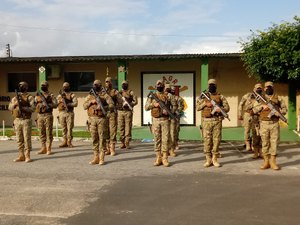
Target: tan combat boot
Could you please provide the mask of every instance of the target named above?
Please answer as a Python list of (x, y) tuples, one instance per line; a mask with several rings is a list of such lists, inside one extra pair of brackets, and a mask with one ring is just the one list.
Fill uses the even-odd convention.
[(43, 142), (40, 150), (40, 151), (37, 152), (37, 154), (46, 154), (47, 152), (46, 144), (44, 143)]
[(156, 166), (160, 166), (162, 163), (162, 158), (161, 153), (162, 152), (158, 151), (156, 153), (156, 159), (153, 165)]
[(264, 155), (263, 158), (264, 156), (264, 161), (263, 165), (261, 165), (260, 169), (264, 169), (262, 170), (270, 168), (269, 159), (269, 155)]
[(30, 159), (30, 151), (27, 150), (25, 153), (25, 161), (26, 163), (31, 162), (33, 161)]
[(123, 140), (120, 145), (121, 150), (122, 149), (126, 148), (125, 142)]
[(206, 162), (204, 163), (204, 167), (210, 167), (212, 164), (212, 158), (210, 154), (206, 154)]
[(126, 141), (125, 144), (126, 149), (130, 149), (130, 142), (128, 141)]
[(168, 161), (168, 153), (167, 152), (163, 152), (162, 163), (165, 167), (169, 167), (170, 165), (170, 163)]
[(110, 145), (108, 141), (106, 143), (106, 148), (105, 155), (110, 155), (111, 153), (110, 149)]
[(254, 154), (253, 154), (252, 158), (254, 159), (258, 159), (259, 157), (259, 151), (257, 147), (253, 147)]
[(176, 157), (177, 155), (172, 147), (169, 152), (169, 155), (172, 157)]
[(218, 163), (217, 158), (218, 160), (218, 154), (214, 154), (212, 158), (212, 162), (215, 167), (221, 167), (221, 165), (222, 164)]
[(50, 142), (49, 144), (48, 142), (47, 151), (47, 155), (51, 155), (52, 153), (52, 142)]
[(68, 138), (67, 145), (69, 148), (73, 148), (74, 147), (72, 143), (72, 141), (73, 140), (69, 139)]
[(275, 155), (271, 155), (270, 160), (269, 159), (271, 169), (275, 170), (279, 170), (281, 168), (277, 165), (276, 160), (276, 156)]
[(16, 162), (20, 162), (25, 161), (25, 157), (24, 152), (22, 149), (20, 152), (19, 150), (19, 154), (18, 158), (17, 158), (12, 161)]
[(116, 155), (115, 148), (115, 143), (111, 143), (110, 146), (110, 154), (111, 156), (115, 156)]
[(251, 151), (251, 145), (250, 141), (246, 141), (245, 143), (246, 147), (246, 151)]
[(61, 148), (68, 147), (67, 141), (64, 137), (63, 142), (58, 146)]
[(104, 163), (105, 152), (103, 151), (104, 150), (100, 151), (99, 161), (99, 165), (104, 165), (105, 161)]
[(88, 163), (91, 165), (99, 164), (99, 152), (95, 151), (94, 150), (94, 155), (93, 160)]

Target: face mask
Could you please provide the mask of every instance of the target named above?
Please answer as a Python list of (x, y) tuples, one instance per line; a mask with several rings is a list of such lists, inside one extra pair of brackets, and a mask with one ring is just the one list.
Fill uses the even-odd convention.
[(167, 93), (171, 93), (171, 90), (169, 89), (166, 90)]
[(43, 92), (47, 92), (48, 91), (48, 87), (44, 86), (42, 86), (41, 89)]
[(123, 90), (127, 90), (128, 89), (128, 85), (126, 84), (122, 84), (122, 88)]
[(171, 94), (174, 95), (175, 95), (175, 91), (171, 91)]
[(262, 89), (257, 89), (256, 92), (257, 93), (260, 95), (262, 94)]
[(25, 87), (20, 87), (20, 92), (24, 93), (27, 92), (27, 88)]
[(157, 89), (158, 92), (162, 92), (164, 89), (164, 87), (162, 87), (158, 86)]
[(215, 85), (209, 85), (209, 89), (208, 87), (210, 93), (215, 93), (217, 88), (216, 87)]
[(63, 88), (64, 92), (69, 92), (70, 90), (70, 88)]
[(99, 92), (101, 90), (101, 86), (95, 85), (93, 85), (93, 89), (97, 92)]
[(269, 87), (266, 89), (266, 94), (269, 95), (273, 95), (274, 91), (273, 88)]

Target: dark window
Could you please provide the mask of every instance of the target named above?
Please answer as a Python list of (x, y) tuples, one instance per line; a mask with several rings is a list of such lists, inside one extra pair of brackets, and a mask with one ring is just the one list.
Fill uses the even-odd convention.
[(64, 75), (64, 80), (70, 84), (71, 91), (89, 91), (92, 87), (95, 77), (95, 73), (93, 72), (65, 72)]
[(8, 86), (8, 92), (14, 92), (18, 87), (19, 82), (20, 82), (24, 81), (28, 83), (28, 92), (35, 92), (37, 89), (37, 77), (36, 73), (29, 73), (23, 72), (25, 73), (20, 72), (22, 73), (9, 73), (7, 74)]

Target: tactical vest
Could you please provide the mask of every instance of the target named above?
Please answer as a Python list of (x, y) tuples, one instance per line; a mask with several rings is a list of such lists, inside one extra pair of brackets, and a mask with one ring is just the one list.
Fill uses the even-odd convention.
[[(51, 113), (53, 112), (53, 108), (51, 107), (50, 106), (47, 110), (47, 108), (48, 107), (44, 106), (43, 101), (41, 97), (37, 95), (36, 98), (36, 112), (40, 114)], [(52, 104), (52, 98), (50, 94), (47, 97), (45, 96), (46, 101), (47, 105)]]
[[(205, 106), (202, 112), (202, 117), (206, 118), (217, 117), (222, 116), (222, 114), (221, 113), (217, 113), (215, 112), (213, 116), (211, 113), (213, 109), (214, 108), (212, 108)], [(222, 106), (221, 94), (219, 93), (214, 94), (206, 93), (206, 94), (220, 106)], [(205, 98), (205, 102), (207, 103), (210, 101), (206, 99)]]
[[(22, 114), (20, 111), (18, 107), (14, 109), (13, 108), (12, 113), (13, 117), (16, 118), (30, 119), (32, 114), (31, 112), (26, 112), (22, 111)], [(28, 100), (29, 94), (20, 94), (19, 102), (20, 106), (20, 110), (23, 107), (30, 107), (29, 98)]]
[[(167, 108), (168, 108), (169, 110), (171, 105), (169, 100), (168, 97), (167, 93), (161, 93), (158, 92), (154, 93), (162, 103), (164, 103)], [(162, 113), (162, 109), (159, 107), (154, 107), (151, 109), (151, 113), (152, 117), (157, 118), (163, 117), (167, 117), (169, 116)]]
[[(125, 98), (128, 103), (131, 104), (133, 101), (133, 96), (131, 95), (130, 94), (132, 90), (125, 90), (127, 91), (121, 90), (120, 92), (121, 96)], [(127, 105), (123, 107), (123, 105), (120, 105), (119, 108), (121, 110), (128, 110), (128, 111), (130, 110), (128, 106)]]
[(117, 100), (118, 95), (116, 93), (116, 89), (107, 89), (107, 93), (112, 99), (115, 105), (117, 105), (118, 99)]
[[(73, 93), (69, 92), (71, 93), (65, 93), (65, 99), (64, 97), (66, 105), (70, 104), (68, 103), (73, 103), (73, 99), (72, 97)], [(66, 109), (63, 102), (60, 102), (58, 105), (58, 110), (61, 111), (66, 111)], [(74, 107), (70, 106), (67, 106), (68, 110), (68, 112), (72, 112), (74, 111)], [(63, 99), (63, 96), (60, 95), (60, 98)]]
[[(88, 108), (87, 111), (88, 116), (93, 117), (103, 117), (105, 116), (100, 108), (99, 110), (98, 108), (98, 104), (96, 103), (91, 104)], [(107, 107), (108, 105), (106, 101), (105, 96), (101, 94), (99, 94), (100, 100), (102, 103), (102, 104), (106, 111), (107, 111)], [(90, 101), (97, 99), (92, 95), (90, 95), (89, 98)]]
[[(278, 121), (279, 119), (278, 117), (274, 116), (273, 115), (270, 119), (268, 116), (269, 115), (271, 111), (270, 109), (265, 109), (267, 110), (262, 110), (260, 114), (260, 117), (259, 117), (261, 121)], [(279, 102), (278, 95), (274, 94), (269, 100), (271, 101), (274, 106), (274, 107), (279, 109), (280, 107)]]

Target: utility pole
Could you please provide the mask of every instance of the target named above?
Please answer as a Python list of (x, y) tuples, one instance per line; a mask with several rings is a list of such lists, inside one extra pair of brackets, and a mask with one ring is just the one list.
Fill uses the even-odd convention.
[(12, 53), (11, 55), (12, 52), (10, 48), (10, 44), (7, 44), (6, 47), (6, 56), (8, 57), (12, 57)]

